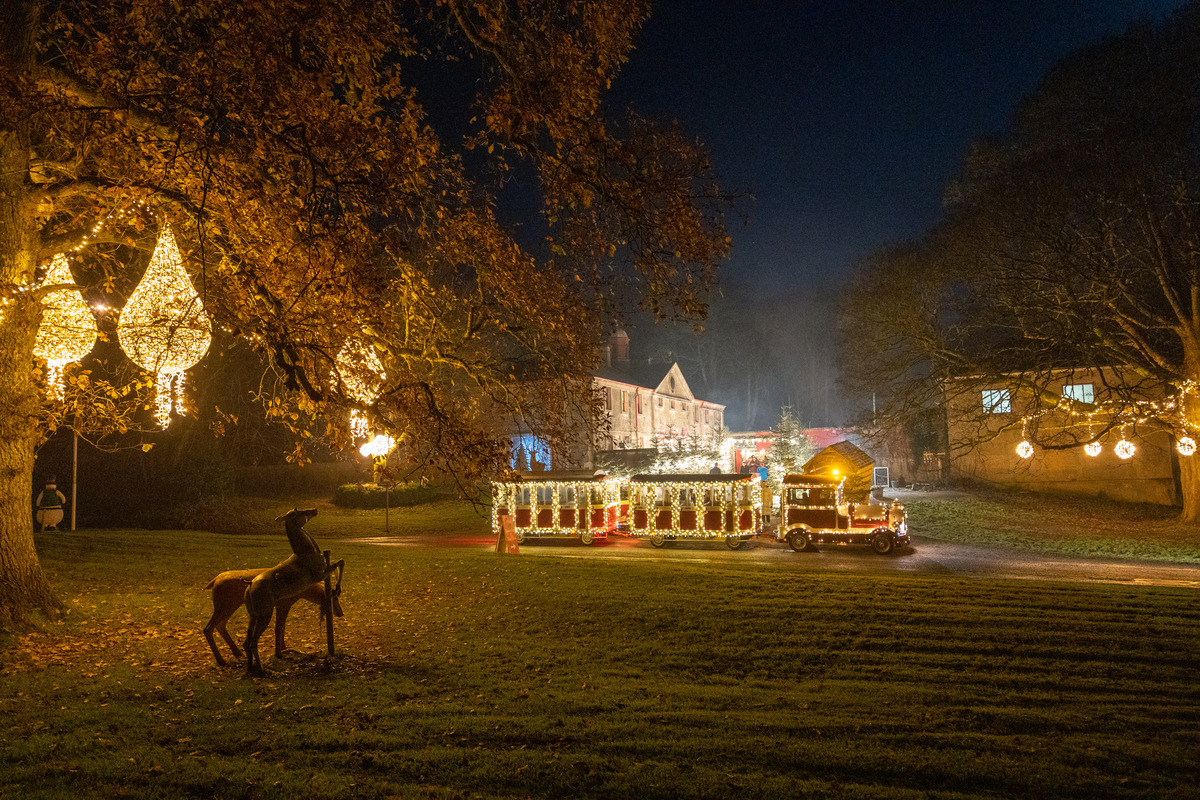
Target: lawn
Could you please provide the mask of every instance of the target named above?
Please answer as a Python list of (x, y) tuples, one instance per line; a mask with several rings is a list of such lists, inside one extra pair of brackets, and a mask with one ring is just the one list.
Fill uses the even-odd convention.
[(914, 535), (958, 543), (1010, 548), (1063, 556), (1150, 560), (1200, 564), (1200, 525), (1178, 522), (1179, 509), (1155, 505), (1128, 503), (1101, 498), (1066, 495), (1050, 495), (1002, 489), (973, 488), (970, 492), (933, 493), (907, 493), (904, 502), (910, 514), (910, 528)]
[[(273, 675), (257, 680), (215, 665), (200, 631), (211, 609), (203, 584), (221, 569), (268, 564), (287, 553), (281, 538), (189, 532), (89, 531), (38, 535), (40, 556), (71, 609), (61, 624), (6, 642), (1, 654), (0, 797), (637, 797), (641, 798), (786, 797), (1196, 797), (1200, 740), (1200, 594), (1185, 589), (976, 580), (903, 574), (825, 573), (797, 562), (610, 560), (499, 555), (480, 549), (385, 548), (333, 540), (331, 549), (347, 562), (338, 658), (325, 662), (323, 628), (308, 605), (294, 609), (288, 642), (309, 656), (271, 664)], [(244, 611), (230, 627), (244, 632)]]

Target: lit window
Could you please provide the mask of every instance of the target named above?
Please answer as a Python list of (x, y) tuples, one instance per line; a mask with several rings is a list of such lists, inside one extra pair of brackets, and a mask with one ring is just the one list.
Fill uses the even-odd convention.
[(985, 413), (1011, 413), (1011, 408), (1010, 394), (1008, 389), (988, 389), (982, 391), (983, 408)]
[(1063, 385), (1063, 396), (1067, 398), (1075, 401), (1089, 404), (1094, 402), (1094, 388), (1092, 383), (1085, 384)]
[(628, 393), (625, 391), (621, 391), (621, 409), (622, 413), (627, 413), (628, 409)]

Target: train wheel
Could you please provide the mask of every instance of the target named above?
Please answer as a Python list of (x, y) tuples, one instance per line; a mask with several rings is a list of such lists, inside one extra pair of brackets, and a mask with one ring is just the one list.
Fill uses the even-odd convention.
[(650, 534), (648, 538), (651, 545), (657, 548), (664, 547), (667, 541), (666, 535), (656, 532), (651, 534)]
[(891, 553), (894, 548), (894, 544), (892, 538), (889, 534), (880, 532), (871, 538), (871, 548), (877, 553), (884, 555)]
[(594, 544), (596, 537), (592, 531), (582, 531), (579, 538), (582, 544), (589, 546)]
[(797, 552), (802, 552), (808, 549), (811, 545), (809, 537), (806, 531), (802, 530), (798, 530), (791, 533), (787, 536), (787, 540), (790, 547)]
[(735, 536), (726, 536), (725, 543), (728, 548), (732, 550), (738, 550), (745, 544), (745, 540)]

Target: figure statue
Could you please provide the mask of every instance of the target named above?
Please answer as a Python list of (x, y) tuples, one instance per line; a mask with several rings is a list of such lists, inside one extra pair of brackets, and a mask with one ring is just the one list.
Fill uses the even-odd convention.
[(333, 593), (334, 598), (339, 595), (345, 561), (341, 560), (327, 566), (323, 554), (314, 538), (304, 530), (304, 525), (318, 513), (316, 509), (294, 509), (275, 521), (282, 521), (294, 555), (254, 578), (246, 589), (245, 600), (250, 619), (244, 645), (248, 672), (255, 675), (264, 675), (258, 651), (258, 641), (270, 622), (275, 608), (281, 601), (298, 596), (314, 583), (321, 582), (336, 570), (337, 578)]

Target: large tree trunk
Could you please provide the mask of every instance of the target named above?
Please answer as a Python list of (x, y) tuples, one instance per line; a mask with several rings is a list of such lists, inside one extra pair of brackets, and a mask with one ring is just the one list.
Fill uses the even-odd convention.
[[(27, 116), (22, 109), (7, 109), (6, 119), (0, 119), (0, 289), (3, 298), (0, 302), (0, 626), (23, 621), (34, 611), (53, 612), (59, 607), (40, 566), (33, 542), (31, 499), (38, 398), (31, 371), (33, 347), (41, 308), (31, 294), (18, 290), (33, 281), (36, 259), (37, 232), (27, 178), (29, 171), (30, 140)], [(36, 0), (6, 0), (8, 7), (0, 19), (0, 66), (17, 71), (30, 67), (33, 57), (33, 32), (37, 11)]]
[[(1190, 456), (1178, 456), (1180, 471), (1180, 484), (1183, 508), (1181, 518), (1185, 522), (1200, 522), (1200, 452)], [(1184, 341), (1184, 378), (1194, 383), (1200, 379), (1200, 335), (1188, 337)], [(1185, 390), (1181, 399), (1183, 406), (1181, 412), (1188, 425), (1186, 433), (1194, 439), (1200, 439), (1200, 434), (1196, 433), (1200, 428), (1200, 398)]]

